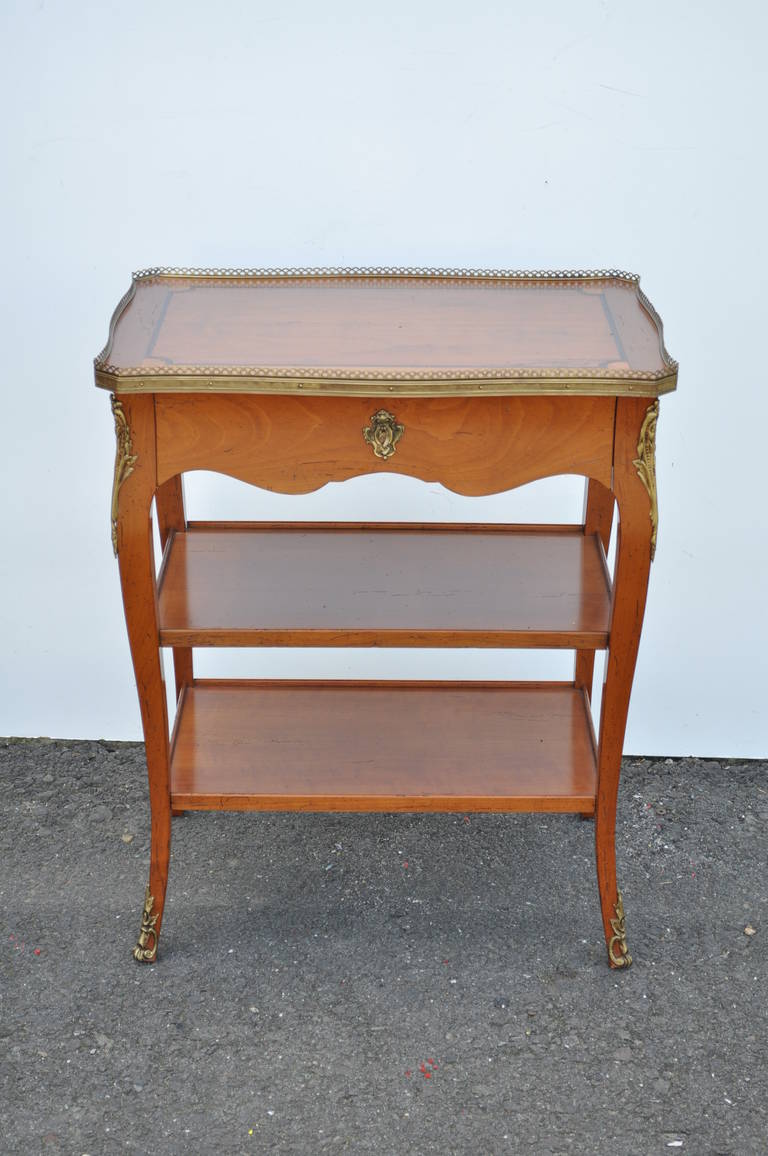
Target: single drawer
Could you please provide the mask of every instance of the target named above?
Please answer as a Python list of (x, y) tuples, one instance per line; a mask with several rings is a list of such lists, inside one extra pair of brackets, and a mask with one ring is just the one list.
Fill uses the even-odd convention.
[(595, 478), (610, 488), (615, 407), (613, 397), (567, 397), (559, 396), (379, 398), (214, 394), (159, 394), (155, 396), (158, 483), (182, 472), (200, 469), (218, 471), (267, 489), (288, 493), (305, 492), (364, 473), (392, 472), (440, 483), (459, 494), (474, 495), (497, 493), (545, 476), (574, 473)]

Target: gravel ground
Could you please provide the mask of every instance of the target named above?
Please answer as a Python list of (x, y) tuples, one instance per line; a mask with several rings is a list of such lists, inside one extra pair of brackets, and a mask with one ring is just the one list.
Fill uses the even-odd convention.
[(175, 821), (168, 899), (158, 964), (140, 966), (132, 960), (147, 873), (149, 828), (143, 750), (139, 744), (0, 739), (0, 762), (5, 818), (0, 836), (2, 927), (0, 1010), (0, 1150), (5, 1153), (320, 1153), (713, 1153), (768, 1153), (768, 1077), (765, 940), (768, 929), (768, 763), (625, 759), (619, 814), (619, 868), (634, 966), (625, 974), (606, 967), (593, 862), (593, 824), (573, 816), (399, 816), (191, 814)]

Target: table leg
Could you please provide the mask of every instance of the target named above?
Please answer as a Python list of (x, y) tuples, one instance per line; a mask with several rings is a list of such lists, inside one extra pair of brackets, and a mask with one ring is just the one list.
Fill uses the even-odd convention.
[(658, 403), (641, 398), (622, 398), (618, 400), (614, 457), (614, 490), (618, 506), (619, 519), (609, 651), (602, 698), (598, 764), (598, 786), (595, 821), (597, 875), (606, 943), (611, 967), (628, 967), (632, 962), (627, 946), (623, 900), (616, 881), (615, 840), (616, 807), (624, 736), (646, 598), (656, 528), (655, 433)]
[(164, 680), (158, 630), (157, 595), (150, 506), (156, 489), (154, 404), (152, 396), (133, 396), (113, 400), (117, 439), (113, 500), (113, 542), (118, 555), (126, 623), (138, 692), (145, 742), (151, 813), (151, 852), (149, 878), (138, 941), (133, 954), (138, 961), (152, 962), (156, 959), (168, 876), (171, 825), (168, 721)]
[[(172, 532), (185, 532), (186, 524), (183, 485), (183, 476), (179, 474), (172, 477), (158, 487), (155, 496), (160, 537), (163, 550)], [(173, 648), (173, 657), (175, 677), (175, 687), (177, 700), (184, 686), (193, 683), (193, 652), (192, 648)]]
[[(186, 531), (186, 522), (183, 483), (183, 475), (179, 474), (172, 477), (157, 487), (155, 498), (160, 538), (163, 549), (172, 533)], [(176, 699), (178, 703), (183, 687), (193, 682), (193, 649), (189, 647), (177, 647), (172, 650), (174, 667)], [(180, 809), (172, 809), (172, 816), (177, 817), (183, 816), (186, 812)]]
[[(614, 494), (597, 480), (589, 478), (586, 482), (585, 489), (584, 520), (585, 534), (599, 534), (604, 551), (608, 553), (614, 510)], [(591, 699), (595, 659), (595, 650), (582, 650), (576, 652), (575, 669), (575, 685), (585, 689), (587, 695)]]
[[(585, 534), (599, 534), (604, 551), (607, 553), (610, 540), (615, 501), (612, 491), (595, 479), (587, 478), (585, 483), (583, 520)], [(585, 691), (588, 701), (592, 698), (595, 661), (595, 650), (576, 650), (574, 677), (574, 684)], [(594, 820), (594, 812), (582, 813), (581, 818), (590, 821)]]

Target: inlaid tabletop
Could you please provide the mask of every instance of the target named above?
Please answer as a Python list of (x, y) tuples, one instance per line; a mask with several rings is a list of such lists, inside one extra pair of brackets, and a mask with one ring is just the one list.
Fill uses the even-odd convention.
[(155, 270), (135, 273), (130, 289), (114, 312), (108, 345), (95, 361), (97, 385), (119, 392), (321, 392), (338, 394), (561, 393), (660, 395), (676, 387), (677, 366), (664, 349), (661, 321), (632, 274), (616, 272), (517, 273), (425, 270)]

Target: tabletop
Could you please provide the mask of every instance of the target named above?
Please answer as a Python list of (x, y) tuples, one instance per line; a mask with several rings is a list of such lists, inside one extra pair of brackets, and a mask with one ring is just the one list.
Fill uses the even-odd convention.
[(523, 272), (397, 269), (343, 270), (199, 270), (150, 269), (133, 274), (132, 284), (113, 314), (107, 346), (95, 360), (96, 384), (118, 393), (196, 392), (325, 393), (369, 396), (386, 393), (437, 396), (447, 393), (561, 393), (658, 396), (676, 388), (677, 366), (664, 347), (661, 321), (632, 274), (616, 271)]

